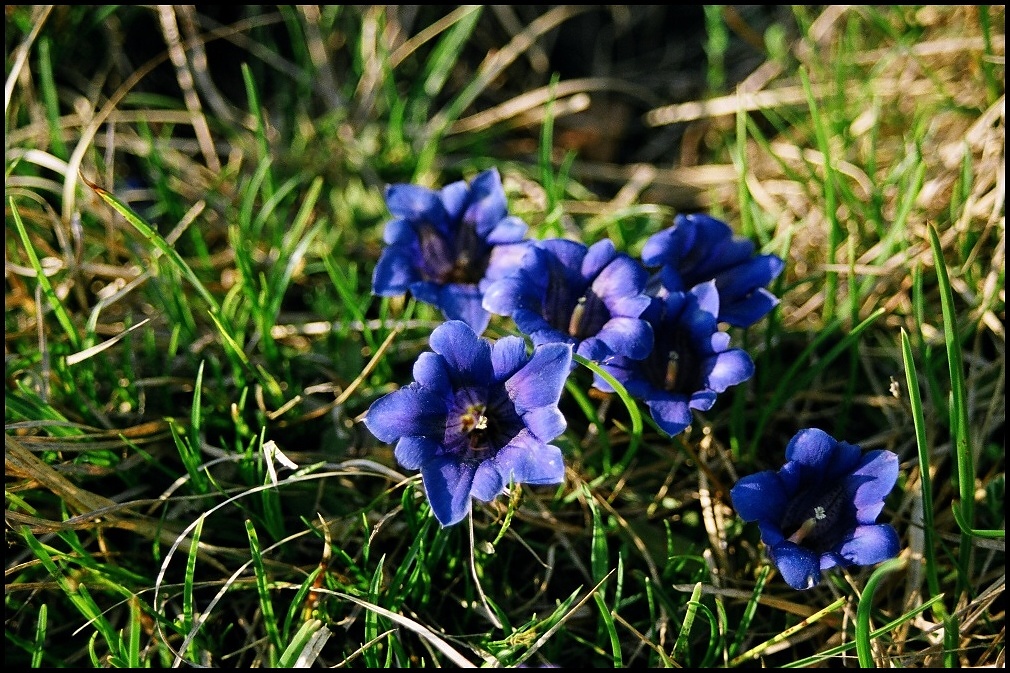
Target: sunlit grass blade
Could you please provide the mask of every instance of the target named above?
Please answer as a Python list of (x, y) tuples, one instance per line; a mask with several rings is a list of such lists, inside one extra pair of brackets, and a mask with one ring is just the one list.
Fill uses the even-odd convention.
[[(927, 441), (925, 426), (925, 416), (910, 342), (906, 332), (901, 330), (901, 344), (910, 404), (916, 436), (923, 516), (924, 560), (926, 567), (927, 582), (931, 595), (936, 596), (941, 594), (936, 553), (938, 548), (934, 540), (935, 527), (929, 445)], [(941, 620), (946, 611), (943, 603), (938, 603), (938, 609), (933, 615)]]
[[(931, 609), (936, 610), (936, 604), (943, 601), (944, 595), (940, 595), (932, 597), (914, 609), (889, 622), (881, 627), (876, 629), (868, 635), (871, 640), (884, 635), (902, 625), (907, 624), (920, 614)], [(857, 644), (853, 641), (824, 650), (814, 655), (790, 662), (781, 667), (785, 668), (805, 668), (824, 663), (855, 648)], [(953, 637), (956, 643), (957, 635), (957, 630), (953, 629)], [(951, 651), (956, 651), (956, 646)]]
[(48, 604), (42, 603), (39, 607), (35, 636), (31, 653), (31, 664), (32, 668), (40, 668), (43, 661), (48, 623)]
[[(195, 623), (195, 604), (194, 595), (196, 564), (198, 556), (199, 542), (205, 519), (199, 518), (190, 534), (191, 541), (189, 547), (185, 572), (183, 577), (182, 610), (182, 620), (181, 631), (188, 634), (193, 628)], [(192, 650), (188, 653), (195, 661), (195, 654)], [(189, 647), (193, 647), (192, 641)]]
[(974, 460), (968, 423), (967, 395), (965, 390), (964, 365), (957, 316), (953, 301), (953, 294), (940, 240), (935, 228), (931, 225), (927, 227), (934, 260), (940, 297), (951, 389), (950, 424), (956, 459), (956, 476), (959, 498), (961, 538), (959, 548), (958, 594), (970, 590), (970, 580), (965, 574), (969, 567), (973, 548), (970, 531), (974, 526), (974, 503), (975, 475)]
[(876, 569), (867, 581), (858, 603), (855, 630), (856, 648), (860, 666), (864, 668), (875, 668), (876, 665), (872, 655), (871, 642), (870, 619), (875, 591), (880, 582), (888, 575), (894, 572), (906, 568), (907, 560), (903, 558), (894, 558), (883, 563)]
[(728, 666), (735, 667), (758, 657), (763, 652), (774, 645), (787, 639), (797, 633), (821, 620), (821, 619), (842, 607), (848, 599), (844, 596), (839, 598), (826, 607), (780, 633), (767, 641), (756, 646), (731, 660)]
[(58, 567), (47, 549), (30, 531), (26, 525), (21, 528), (21, 535), (28, 547), (42, 564), (81, 614), (95, 629), (95, 636), (101, 636), (105, 641), (110, 652), (116, 652), (120, 650), (120, 637), (101, 609), (90, 595), (85, 584), (78, 581), (71, 581)]
[(41, 290), (68, 339), (71, 346), (75, 351), (81, 349), (81, 338), (73, 321), (49, 280), (28, 235), (13, 196), (9, 197), (8, 202), (15, 225)]
[(764, 587), (771, 570), (771, 565), (763, 565), (755, 582), (753, 592), (746, 605), (735, 630), (736, 632), (727, 652), (731, 659), (735, 657), (747, 635), (751, 624), (754, 619)]
[(99, 196), (104, 201), (123, 216), (144, 238), (147, 242), (155, 246), (189, 282), (214, 313), (218, 312), (220, 308), (216, 299), (206, 288), (190, 267), (176, 250), (151, 226), (125, 203), (103, 188), (82, 177), (85, 181)]
[(312, 619), (304, 622), (279, 657), (277, 665), (280, 668), (306, 668), (312, 666), (326, 642), (332, 633), (319, 619)]
[[(593, 581), (600, 582), (610, 574), (609, 565), (609, 555), (606, 532), (593, 496), (587, 487), (583, 485), (583, 495), (590, 509), (592, 517), (592, 542), (590, 560)], [(594, 592), (593, 597), (600, 613), (601, 623), (599, 628), (604, 631), (610, 642), (613, 666), (620, 669), (623, 665), (623, 659), (620, 642), (610, 608), (606, 605), (606, 598), (601, 590)]]
[[(264, 158), (272, 156), (262, 109), (258, 93), (252, 73), (247, 63), (241, 63), (242, 76), (245, 87), (249, 111), (256, 123), (255, 134), (259, 150), (259, 156)], [(275, 181), (269, 163), (264, 169), (264, 196), (269, 199), (275, 192)]]
[(264, 621), (264, 628), (270, 645), (267, 649), (270, 667), (276, 667), (278, 654), (284, 649), (273, 607), (273, 602), (270, 592), (270, 583), (262, 557), (262, 552), (255, 526), (248, 518), (244, 523), (247, 535), (261, 613), (261, 617)]
[(636, 401), (631, 396), (620, 382), (596, 363), (589, 360), (577, 354), (573, 354), (574, 361), (587, 368), (594, 373), (602, 377), (612, 387), (624, 404), (629, 414), (632, 425), (629, 436), (629, 442), (625, 453), (620, 462), (611, 469), (611, 474), (622, 474), (636, 454), (640, 444), (643, 427), (642, 417)]
[(698, 582), (695, 586), (686, 607), (685, 615), (673, 648), (673, 659), (684, 664), (688, 664), (687, 657), (688, 641), (694, 622), (702, 592), (702, 583)]
[[(838, 208), (836, 187), (837, 183), (836, 171), (832, 159), (833, 154), (829, 140), (829, 129), (812, 90), (809, 75), (806, 69), (801, 67), (799, 73), (807, 100), (819, 152), (823, 158), (824, 175), (820, 184), (823, 190), (825, 215), (829, 224), (826, 265), (833, 266), (837, 261), (837, 256), (842, 237), (842, 229), (838, 217)], [(826, 323), (834, 319), (838, 290), (838, 276), (837, 271), (830, 269), (825, 272), (824, 307), (823, 317)]]

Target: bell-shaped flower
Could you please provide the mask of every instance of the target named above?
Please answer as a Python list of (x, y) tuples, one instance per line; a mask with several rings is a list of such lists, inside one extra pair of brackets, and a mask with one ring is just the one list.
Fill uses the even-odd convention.
[(618, 355), (634, 358), (643, 358), (652, 348), (652, 335), (650, 325), (639, 317), (652, 301), (645, 291), (649, 273), (638, 261), (616, 250), (612, 241), (604, 239), (590, 246), (566, 239), (549, 239), (530, 243), (515, 270), (489, 285), (484, 295), (483, 307), (492, 313), (511, 317), (520, 331), (530, 336), (534, 344), (558, 342), (571, 344), (577, 354), (595, 361)]
[(395, 296), (410, 292), (417, 300), (439, 307), (445, 318), (466, 321), (479, 335), (486, 327), (491, 316), (481, 305), (483, 291), (487, 284), (510, 269), (518, 257), (528, 227), (522, 220), (508, 213), (506, 197), (498, 170), (493, 168), (482, 172), (469, 184), (464, 181), (454, 182), (437, 191), (413, 184), (395, 184), (387, 187), (384, 198), (393, 217), (385, 226), (383, 238), (386, 245), (376, 265), (373, 276), (373, 293), (382, 296)]
[(795, 589), (809, 589), (820, 583), (822, 572), (837, 567), (872, 565), (896, 556), (899, 550), (899, 537), (892, 525), (876, 523), (886, 498), (896, 483), (899, 467), (898, 457), (892, 451), (876, 450), (863, 453), (860, 447), (835, 439), (822, 430), (812, 428), (799, 431), (787, 444), (785, 465), (777, 471), (768, 470), (741, 478), (730, 492), (733, 506), (744, 521), (758, 523), (762, 539), (771, 559), (788, 585)]
[(434, 515), (444, 527), (460, 522), (471, 512), (471, 498), (487, 502), (506, 492), (509, 484), (553, 485), (564, 481), (564, 464), (561, 449), (549, 443), (565, 431), (566, 421), (557, 406), (571, 366), (572, 348), (567, 344), (548, 344), (537, 347), (528, 355), (525, 340), (517, 336), (506, 336), (492, 343), (461, 321), (447, 321), (434, 330), (429, 338), (432, 351), (421, 354), (413, 367), (414, 382), (373, 402), (363, 422), (381, 442), (396, 443), (394, 456), (405, 469), (420, 469), (423, 486)]
[[(646, 357), (639, 360), (622, 357), (612, 358), (603, 363), (603, 368), (621, 383), (630, 395), (645, 402), (658, 426), (670, 435), (675, 436), (685, 430), (693, 420), (692, 408), (704, 412), (712, 407), (719, 393), (750, 378), (754, 371), (753, 361), (744, 350), (729, 347), (730, 335), (718, 328), (719, 295), (713, 280), (693, 287), (689, 292), (671, 292), (660, 298), (655, 298), (651, 307), (643, 316), (652, 326), (654, 345)], [(595, 377), (594, 386), (609, 393), (613, 388), (601, 377)]]
[(686, 291), (697, 284), (714, 279), (720, 295), (719, 320), (737, 327), (748, 327), (769, 313), (780, 301), (765, 287), (783, 271), (784, 261), (773, 254), (754, 255), (754, 242), (734, 235), (732, 229), (725, 222), (704, 214), (677, 214), (672, 226), (653, 235), (645, 242), (641, 254), (642, 262), (648, 267), (658, 267), (657, 278), (664, 290), (670, 292)]

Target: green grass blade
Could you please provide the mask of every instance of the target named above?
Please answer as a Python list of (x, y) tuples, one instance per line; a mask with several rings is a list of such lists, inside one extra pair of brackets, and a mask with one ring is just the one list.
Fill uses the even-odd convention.
[(81, 614), (96, 630), (94, 636), (101, 635), (106, 642), (110, 652), (116, 652), (120, 650), (120, 639), (115, 629), (109, 622), (104, 613), (91, 596), (83, 582), (79, 581), (71, 582), (58, 567), (47, 549), (30, 531), (27, 526), (23, 526), (21, 532), (26, 544), (38, 559)]
[(40, 288), (47, 301), (67, 336), (73, 349), (77, 352), (81, 347), (81, 338), (74, 323), (43, 270), (41, 263), (30, 240), (13, 197), (9, 197), (8, 201), (15, 225), (36, 276)]
[(974, 491), (975, 474), (974, 461), (968, 426), (969, 420), (966, 389), (963, 369), (964, 365), (956, 312), (953, 303), (953, 294), (939, 237), (934, 226), (930, 225), (928, 229), (937, 276), (944, 326), (944, 333), (951, 384), (950, 422), (955, 448), (960, 515), (958, 522), (961, 532), (959, 551), (959, 594), (970, 590), (969, 581), (965, 574), (970, 566), (970, 558), (973, 547), (970, 539), (974, 521)]
[(40, 668), (43, 660), (48, 622), (48, 607), (46, 603), (42, 603), (39, 608), (37, 623), (31, 657), (31, 668)]
[[(823, 188), (825, 215), (829, 224), (827, 258), (826, 264), (833, 266), (837, 261), (838, 248), (841, 242), (842, 230), (838, 218), (838, 208), (836, 188), (837, 182), (836, 171), (833, 164), (827, 124), (814, 96), (807, 70), (801, 67), (799, 72), (813, 123), (818, 149), (823, 158), (824, 166), (824, 174), (821, 184)], [(824, 308), (824, 321), (828, 322), (834, 319), (838, 284), (838, 271), (830, 270), (825, 273)]]
[(268, 648), (269, 665), (276, 668), (278, 653), (282, 651), (282, 643), (270, 593), (270, 584), (262, 557), (262, 551), (254, 524), (251, 520), (246, 519), (244, 523), (248, 539), (260, 608), (265, 631), (270, 644)]
[(739, 621), (733, 641), (728, 649), (727, 655), (731, 658), (735, 657), (741, 646), (748, 632), (750, 625), (754, 618), (767, 578), (771, 571), (772, 565), (763, 565), (756, 580), (753, 592), (746, 605)]
[(774, 645), (787, 639), (802, 630), (814, 624), (824, 617), (842, 607), (848, 599), (843, 596), (826, 607), (801, 621), (795, 625), (786, 629), (777, 635), (731, 660), (728, 666), (735, 667), (758, 657), (763, 652)]
[[(918, 615), (928, 610), (935, 609), (936, 603), (941, 602), (944, 596), (938, 595), (931, 598), (908, 613), (897, 618), (870, 633), (869, 636), (871, 640), (887, 633), (904, 624), (908, 623)], [(823, 651), (811, 656), (791, 662), (782, 666), (784, 668), (804, 668), (821, 664), (855, 648), (856, 644), (852, 641)], [(956, 653), (957, 628), (950, 630), (955, 640), (955, 645), (948, 651)]]
[(304, 622), (291, 641), (279, 657), (277, 667), (282, 668), (302, 668), (311, 666), (325, 642), (330, 637), (330, 632), (319, 619), (311, 619)]
[(673, 656), (674, 660), (685, 664), (688, 656), (688, 643), (691, 631), (692, 630), (702, 592), (702, 582), (697, 582), (692, 592), (691, 597), (687, 604), (684, 618), (676, 641), (673, 648)]
[[(938, 548), (934, 540), (934, 518), (933, 501), (929, 454), (929, 448), (925, 431), (925, 418), (910, 341), (906, 332), (903, 328), (900, 333), (903, 359), (913, 421), (915, 429), (919, 463), (919, 475), (923, 515), (924, 556), (926, 567), (927, 582), (931, 595), (936, 596), (941, 593), (935, 552)], [(939, 603), (939, 609), (933, 615), (941, 621), (945, 610), (943, 604)]]
[[(182, 626), (182, 632), (187, 633), (191, 632), (194, 626), (196, 617), (194, 596), (196, 563), (198, 556), (199, 541), (205, 519), (201, 517), (197, 521), (190, 534), (191, 539), (183, 581)], [(192, 651), (190, 653), (191, 660), (197, 660)], [(191, 641), (190, 647), (194, 646)]]
[(125, 203), (109, 192), (95, 184), (85, 179), (86, 183), (108, 204), (125, 218), (144, 238), (148, 242), (156, 247), (190, 283), (210, 308), (213, 313), (219, 312), (220, 308), (217, 301), (206, 288), (183, 258), (164, 238)]
[(903, 558), (895, 558), (882, 563), (871, 575), (859, 599), (857, 611), (855, 634), (856, 648), (860, 666), (864, 668), (876, 668), (872, 654), (871, 645), (870, 617), (872, 609), (872, 601), (877, 587), (884, 578), (891, 573), (906, 568), (907, 560)]
[(636, 454), (640, 443), (643, 426), (642, 417), (637, 404), (621, 383), (596, 363), (589, 360), (577, 354), (573, 354), (573, 359), (578, 363), (599, 375), (613, 388), (628, 410), (632, 426), (629, 437), (629, 444), (624, 456), (618, 464), (611, 470), (611, 474), (622, 474)]

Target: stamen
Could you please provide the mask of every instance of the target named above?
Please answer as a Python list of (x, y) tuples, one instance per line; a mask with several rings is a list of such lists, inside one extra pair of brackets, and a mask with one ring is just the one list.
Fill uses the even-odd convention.
[(679, 361), (680, 357), (678, 351), (670, 351), (668, 357), (666, 372), (664, 382), (665, 389), (671, 391), (675, 388), (679, 371)]
[(578, 300), (569, 321), (568, 330), (569, 335), (573, 337), (578, 337), (582, 319), (585, 313), (587, 300), (586, 296), (581, 296)]
[[(788, 540), (797, 544), (801, 543), (803, 539), (813, 531), (816, 526), (819, 519), (818, 518), (810, 518), (803, 522), (799, 529), (790, 536)], [(821, 509), (821, 513), (823, 516), (823, 508), (815, 508), (815, 517), (817, 516), (817, 509)], [(822, 516), (821, 518), (827, 518)]]
[(479, 414), (472, 430), (486, 430), (488, 426), (488, 420), (486, 416), (482, 414)]

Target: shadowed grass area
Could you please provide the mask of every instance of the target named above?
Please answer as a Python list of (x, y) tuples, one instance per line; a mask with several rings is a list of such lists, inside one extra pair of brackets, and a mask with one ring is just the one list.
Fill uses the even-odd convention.
[[(611, 667), (1004, 666), (1005, 651), (1005, 9), (1001, 6), (662, 7), (658, 6), (11, 6), (6, 6), (5, 199), (6, 660), (13, 666), (534, 666)], [(373, 401), (405, 385), (443, 314), (415, 298), (373, 296), (371, 275), (384, 248), (385, 186), (406, 181), (437, 189), (493, 166), (501, 172), (510, 212), (528, 223), (530, 239), (609, 240), (633, 257), (679, 213), (708, 212), (786, 264), (769, 288), (781, 303), (753, 327), (729, 329), (733, 345), (751, 355), (755, 371), (672, 439), (623, 388), (609, 395), (590, 386), (597, 365), (582, 358), (562, 392), (564, 484), (517, 488), (488, 504), (475, 500), (472, 519), (445, 529), (433, 518), (422, 484), (360, 421)], [(843, 441), (898, 454), (900, 474), (880, 516), (900, 534), (900, 554), (882, 565), (831, 571), (816, 588), (797, 592), (784, 582), (754, 527), (735, 514), (728, 492), (741, 476), (782, 467), (786, 444), (800, 429), (816, 427)], [(511, 320), (496, 315), (484, 336), (518, 334)]]

